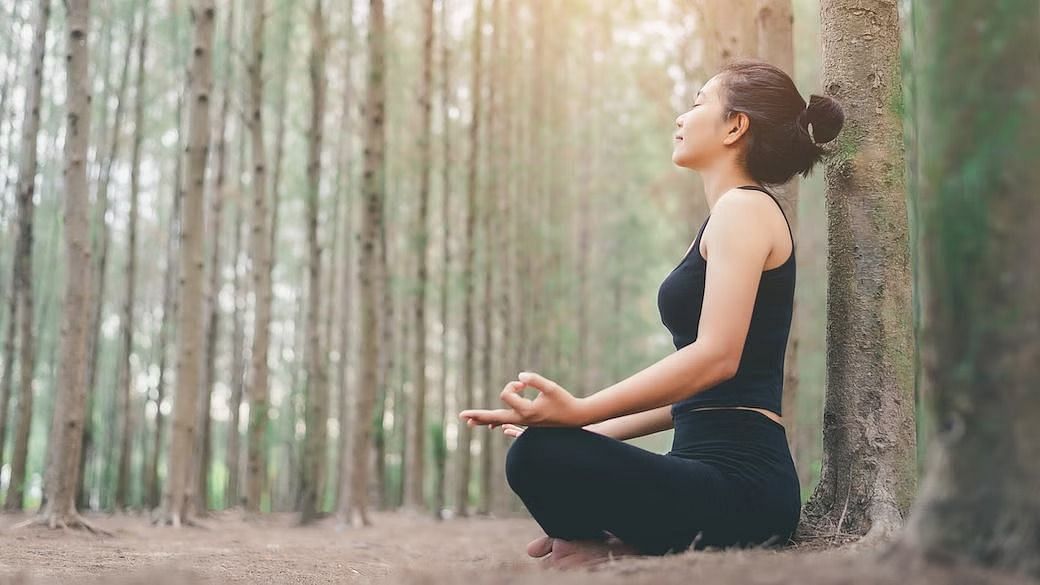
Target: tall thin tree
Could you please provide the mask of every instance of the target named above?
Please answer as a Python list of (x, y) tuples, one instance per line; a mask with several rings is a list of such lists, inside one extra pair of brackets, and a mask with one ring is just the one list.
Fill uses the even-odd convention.
[(311, 53), (309, 63), (309, 71), (312, 100), (308, 133), (306, 213), (308, 252), (307, 346), (306, 429), (301, 492), (299, 506), (301, 523), (311, 522), (320, 510), (326, 464), (326, 455), (328, 407), (327, 363), (323, 340), (322, 301), (321, 246), (319, 228), (319, 212), (321, 197), (321, 159), (324, 135), (323, 131), (327, 84), (325, 67), (328, 40), (325, 26), (322, 0), (316, 0), (311, 15)]
[[(50, 0), (39, 0), (35, 6), (33, 18), (33, 41), (31, 51), (31, 67), (25, 99), (25, 119), (23, 123), (16, 195), (18, 208), (18, 237), (14, 252), (12, 281), (14, 285), (11, 298), (8, 334), (8, 355), (12, 355), (16, 321), (18, 325), (19, 349), (19, 389), (10, 481), (5, 503), (5, 510), (18, 510), (22, 508), (29, 434), (31, 426), (33, 398), (32, 384), (35, 362), (35, 351), (32, 276), (34, 205), (33, 199), (38, 163), (38, 143), (44, 60), (46, 49), (46, 35), (50, 14)], [(3, 370), (2, 392), (5, 404), (0, 410), (0, 461), (2, 461), (7, 406), (13, 374), (9, 359)]]
[(82, 317), (90, 310), (93, 279), (89, 232), (89, 198), (86, 166), (91, 117), (90, 106), (89, 60), (90, 0), (66, 0), (66, 120), (64, 154), (65, 161), (64, 176), (65, 198), (64, 216), (65, 234), (65, 277), (57, 390), (49, 442), (49, 455), (44, 486), (46, 502), (39, 518), (50, 527), (83, 527), (94, 530), (93, 526), (78, 514), (75, 504), (75, 489), (77, 484), (86, 400), (88, 324)]
[(406, 455), (405, 490), (405, 505), (417, 510), (423, 506), (423, 497), (426, 433), (426, 410), (427, 378), (425, 374), (426, 356), (426, 297), (428, 281), (429, 201), (432, 165), (432, 84), (434, 41), (434, 0), (422, 0), (422, 68), (418, 96), (421, 118), (419, 133), (420, 161), (419, 202), (417, 234), (415, 249), (418, 258), (416, 270), (416, 295), (414, 307), (414, 317), (416, 325), (413, 366), (412, 370), (416, 379), (414, 394), (410, 412), (411, 418)]
[(220, 104), (216, 121), (215, 154), (213, 180), (209, 190), (210, 196), (208, 224), (208, 231), (211, 236), (208, 267), (208, 285), (205, 295), (206, 303), (205, 348), (203, 354), (203, 381), (198, 402), (197, 427), (193, 459), (194, 495), (193, 507), (197, 514), (205, 515), (208, 507), (209, 473), (211, 458), (212, 423), (210, 415), (214, 386), (216, 382), (215, 367), (216, 357), (219, 350), (219, 337), (221, 318), (219, 294), (223, 284), (223, 242), (222, 238), (227, 168), (227, 128), (230, 112), (233, 68), (231, 55), (234, 49), (235, 2), (229, 2), (223, 37), (225, 45)]
[(362, 223), (360, 267), (361, 360), (356, 394), (357, 398), (353, 423), (353, 464), (351, 474), (351, 503), (347, 520), (354, 526), (371, 525), (368, 513), (368, 487), (373, 413), (378, 375), (378, 359), (381, 342), (377, 334), (376, 291), (374, 279), (376, 275), (376, 247), (383, 216), (383, 204), (385, 197), (385, 114), (386, 18), (383, 0), (369, 0), (368, 57), (368, 72), (364, 114), (364, 144), (362, 189), (365, 211)]
[[(475, 0), (472, 46), (473, 58), (471, 86), (472, 106), (469, 130), (470, 142), (469, 158), (467, 162), (467, 197), (465, 227), (463, 274), (462, 278), (464, 289), (464, 309), (463, 320), (464, 336), (462, 380), (458, 395), (459, 403), (464, 407), (469, 408), (475, 397), (473, 389), (475, 381), (474, 353), (477, 347), (474, 314), (476, 308), (475, 271), (474, 267), (476, 242), (478, 173), (480, 146), (480, 131), (482, 91), (482, 50), (483, 0)], [(455, 510), (459, 516), (468, 516), (469, 491), (472, 472), (472, 458), (470, 454), (473, 428), (466, 424), (458, 424), (458, 431)]]
[(189, 69), (190, 93), (188, 137), (185, 155), (187, 160), (186, 190), (182, 207), (179, 299), (176, 390), (169, 451), (169, 468), (163, 506), (163, 520), (177, 526), (189, 520), (189, 503), (198, 387), (202, 379), (202, 352), (204, 348), (203, 321), (204, 237), (205, 233), (204, 210), (204, 190), (210, 134), (210, 100), (212, 88), (212, 48), (215, 14), (214, 0), (195, 0), (191, 12), (194, 29)]
[(267, 469), (264, 440), (268, 424), (268, 364), (272, 295), (271, 270), (271, 223), (268, 216), (267, 169), (263, 127), (263, 105), (264, 86), (263, 75), (265, 0), (257, 0), (252, 6), (251, 60), (248, 67), (250, 120), (249, 125), (251, 148), (253, 201), (250, 244), (252, 279), (256, 302), (249, 382), (249, 423), (247, 447), (247, 465), (245, 507), (251, 513), (259, 513)]

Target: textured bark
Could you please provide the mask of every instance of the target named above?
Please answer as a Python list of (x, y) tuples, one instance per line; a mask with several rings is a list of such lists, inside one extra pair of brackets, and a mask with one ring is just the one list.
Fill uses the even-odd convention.
[[(782, 69), (793, 78), (795, 74), (794, 38), (793, 33), (793, 10), (791, 0), (759, 0), (756, 8), (755, 19), (757, 30), (757, 57)], [(785, 351), (785, 364), (781, 412), (788, 441), (795, 462), (799, 464), (806, 456), (798, 440), (800, 430), (797, 423), (798, 363), (799, 330), (799, 305), (796, 298), (793, 305), (792, 325)], [(796, 175), (791, 181), (777, 189), (793, 234), (797, 240), (798, 232), (798, 213), (799, 179)], [(796, 240), (795, 245), (796, 256), (801, 250)]]
[(1040, 13), (1036, 1), (1018, 0), (999, 4), (915, 3), (903, 19), (912, 44), (907, 49), (908, 115), (916, 123), (910, 134), (915, 173), (910, 196), (915, 226), (914, 260), (921, 308), (922, 386), (930, 390), (924, 405), (933, 423), (922, 485), (903, 534), (902, 544), (942, 563), (969, 562), (1040, 579), (1040, 431), (1040, 394), (1036, 393), (1040, 367), (1040, 273), (1034, 261), (1040, 251), (1040, 202), (1033, 187), (1040, 181), (1040, 40), (1036, 27)]
[[(477, 350), (474, 316), (476, 300), (474, 263), (475, 259), (477, 212), (477, 183), (479, 159), (482, 97), (482, 52), (483, 0), (475, 0), (475, 11), (472, 44), (473, 57), (471, 91), (473, 102), (469, 128), (470, 148), (467, 164), (466, 203), (462, 277), (464, 300), (463, 326), (464, 334), (462, 380), (458, 393), (459, 405), (463, 408), (473, 408), (475, 396), (473, 391), (475, 382), (474, 369), (474, 355)], [(455, 506), (456, 514), (462, 518), (468, 515), (469, 492), (472, 464), (471, 450), (472, 428), (466, 424), (457, 424), (458, 432)]]
[(366, 92), (362, 189), (365, 206), (362, 224), (360, 266), (359, 274), (361, 294), (359, 309), (361, 316), (361, 355), (353, 431), (353, 460), (351, 476), (351, 501), (348, 520), (354, 526), (371, 525), (368, 513), (368, 483), (373, 409), (378, 378), (378, 361), (380, 341), (377, 335), (376, 292), (376, 251), (377, 239), (383, 219), (383, 204), (385, 197), (385, 98), (386, 26), (383, 0), (369, 0), (368, 57), (368, 82)]
[(33, 318), (32, 262), (34, 237), (34, 207), (33, 199), (38, 162), (38, 142), (44, 57), (46, 48), (46, 35), (50, 12), (50, 0), (38, 0), (33, 15), (33, 41), (31, 51), (31, 67), (25, 99), (25, 119), (22, 130), (16, 197), (18, 210), (18, 235), (14, 252), (11, 305), (7, 345), (7, 358), (3, 369), (2, 396), (3, 404), (0, 408), (0, 464), (2, 460), (8, 401), (13, 377), (12, 362), (16, 321), (18, 325), (19, 347), (19, 394), (15, 419), (16, 423), (12, 456), (10, 481), (5, 503), (5, 510), (12, 511), (22, 509), (29, 434), (31, 425), (33, 400), (32, 383), (35, 366), (35, 346)]
[(86, 166), (90, 128), (90, 110), (91, 96), (88, 69), (90, 56), (88, 39), (90, 7), (90, 0), (66, 0), (66, 108), (64, 189), (65, 273), (58, 379), (49, 445), (50, 452), (44, 485), (47, 501), (41, 513), (42, 519), (51, 527), (87, 525), (78, 515), (74, 500), (77, 481), (85, 411), (88, 322), (81, 317), (90, 311), (93, 275), (89, 236), (89, 198)]
[(212, 84), (212, 48), (215, 10), (213, 0), (195, 0), (191, 11), (194, 28), (191, 58), (188, 73), (190, 83), (186, 186), (181, 217), (181, 252), (179, 256), (178, 329), (176, 391), (170, 439), (168, 472), (163, 507), (163, 520), (177, 526), (189, 520), (192, 470), (192, 456), (196, 419), (198, 388), (202, 378), (202, 357), (200, 353), (204, 348), (203, 314), (204, 302), (203, 288), (205, 257), (204, 185), (209, 145), (210, 107)]
[(415, 276), (417, 289), (414, 307), (414, 316), (416, 327), (412, 370), (415, 376), (414, 397), (409, 410), (411, 421), (407, 428), (407, 438), (404, 501), (405, 506), (415, 509), (423, 507), (423, 498), (426, 434), (426, 397), (428, 386), (425, 371), (427, 357), (426, 346), (426, 304), (428, 283), (429, 241), (429, 203), (432, 163), (432, 84), (434, 41), (434, 0), (423, 0), (422, 5), (422, 21), (423, 39), (422, 70), (418, 101), (421, 115), (419, 143), (420, 161), (419, 203), (416, 248), (417, 263)]
[(248, 68), (251, 148), (253, 167), (252, 179), (253, 201), (250, 247), (255, 305), (254, 330), (249, 381), (250, 416), (248, 433), (245, 508), (252, 513), (259, 513), (266, 474), (266, 455), (263, 442), (268, 424), (268, 364), (272, 295), (271, 270), (271, 234), (274, 230), (269, 231), (267, 185), (263, 124), (263, 48), (265, 13), (265, 0), (257, 0), (252, 7), (252, 58)]
[(325, 67), (328, 42), (321, 0), (316, 0), (311, 15), (311, 50), (309, 73), (312, 98), (310, 124), (308, 132), (306, 214), (308, 254), (308, 280), (306, 362), (306, 431), (301, 479), (301, 490), (299, 504), (301, 524), (312, 521), (321, 510), (326, 458), (328, 408), (327, 362), (322, 335), (322, 297), (321, 248), (318, 218), (321, 198), (321, 155), (324, 135), (323, 130), (327, 84)]
[[(483, 232), (483, 261), (482, 270), (484, 279), (481, 324), (481, 385), (483, 389), (482, 405), (492, 409), (498, 402), (498, 391), (495, 387), (495, 372), (501, 372), (501, 360), (492, 358), (503, 355), (495, 340), (494, 329), (499, 328), (498, 313), (493, 310), (498, 276), (502, 265), (491, 260), (500, 260), (503, 249), (501, 245), (496, 210), (503, 193), (500, 170), (502, 166), (499, 122), (501, 113), (497, 108), (498, 93), (495, 86), (500, 86), (501, 18), (501, 0), (492, 0), (491, 19), (494, 32), (488, 54), (487, 106), (484, 130), (489, 149), (485, 162), (487, 180), (482, 188), (483, 196), (480, 222)], [(504, 435), (486, 428), (481, 437), (478, 514), (488, 515), (502, 486), (494, 478), (501, 477), (500, 468), (495, 465)]]
[(378, 504), (381, 509), (388, 509), (387, 470), (387, 432), (384, 428), (387, 398), (390, 391), (391, 374), (395, 361), (394, 343), (395, 335), (400, 329), (395, 311), (394, 295), (390, 285), (392, 278), (390, 271), (391, 262), (387, 245), (387, 223), (385, 219), (378, 225), (377, 250), (377, 296), (383, 300), (378, 313), (379, 330), (383, 341), (377, 356), (377, 385), (378, 391), (375, 407), (375, 418), (373, 427), (375, 455), (375, 488), (378, 499)]
[[(243, 208), (246, 204), (239, 198), (234, 221), (233, 269), (232, 286), (234, 298), (234, 312), (232, 316), (231, 357), (231, 390), (228, 406), (230, 416), (227, 431), (226, 471), (228, 480), (225, 490), (225, 506), (234, 507), (240, 504), (241, 451), (240, 440), (240, 411), (243, 397), (244, 377), (244, 327), (245, 297), (239, 261), (242, 251)], [(239, 171), (236, 176), (241, 177), (244, 164), (244, 154), (242, 147), (245, 143), (245, 138), (239, 135)], [(236, 185), (241, 193), (241, 184)]]
[(215, 361), (219, 348), (219, 335), (221, 319), (219, 293), (223, 285), (223, 245), (222, 240), (227, 158), (227, 124), (229, 115), (232, 71), (230, 53), (234, 52), (235, 2), (229, 2), (225, 22), (224, 37), (229, 49), (223, 67), (220, 109), (216, 123), (216, 138), (214, 142), (215, 165), (210, 193), (210, 211), (208, 231), (211, 235), (208, 286), (205, 296), (206, 316), (202, 382), (197, 411), (197, 430), (193, 454), (194, 500), (192, 507), (198, 515), (206, 515), (208, 507), (209, 473), (212, 453), (211, 440), (212, 421), (210, 415), (213, 389), (215, 382)]
[(907, 214), (904, 196), (902, 126), (894, 105), (900, 93), (897, 14), (893, 1), (826, 0), (821, 4), (825, 91), (843, 105), (846, 123), (826, 172), (828, 229), (827, 382), (823, 423), (824, 449), (820, 481), (806, 506), (800, 532), (828, 534), (842, 532), (863, 535), (869, 540), (884, 537), (898, 529), (915, 493), (915, 432), (913, 389), (913, 356)]
[(341, 142), (345, 144), (346, 160), (339, 163), (346, 177), (345, 185), (341, 185), (341, 197), (345, 199), (344, 238), (344, 254), (341, 290), (341, 297), (336, 298), (342, 311), (337, 325), (339, 330), (338, 395), (339, 409), (338, 416), (339, 426), (338, 449), (338, 489), (336, 493), (336, 514), (341, 521), (349, 516), (352, 456), (351, 445), (353, 410), (351, 406), (351, 384), (347, 374), (347, 362), (354, 357), (351, 334), (355, 321), (354, 285), (356, 276), (353, 254), (356, 232), (353, 193), (353, 167), (355, 152), (353, 146), (353, 115), (355, 104), (352, 72), (355, 32), (352, 20), (354, 0), (347, 0), (345, 11), (347, 16), (346, 29), (346, 44), (343, 75), (345, 82), (342, 98), (341, 125), (342, 129)]
[(136, 297), (137, 231), (139, 212), (141, 149), (144, 136), (145, 71), (149, 18), (149, 1), (145, 0), (143, 7), (143, 17), (141, 25), (141, 40), (137, 47), (136, 92), (134, 108), (134, 135), (131, 148), (130, 205), (128, 221), (128, 238), (125, 269), (125, 288), (120, 327), (121, 348), (117, 390), (121, 403), (122, 432), (119, 453), (115, 507), (121, 509), (126, 503), (130, 474), (131, 438), (134, 432), (132, 421), (135, 410), (133, 402), (133, 375), (132, 370), (134, 308)]
[(440, 87), (441, 103), (440, 113), (442, 129), (442, 164), (441, 168), (442, 198), (441, 218), (443, 227), (442, 238), (442, 278), (440, 284), (441, 304), (439, 310), (441, 324), (441, 367), (442, 375), (438, 392), (439, 398), (438, 419), (432, 435), (435, 442), (433, 453), (434, 458), (433, 513), (435, 519), (440, 520), (446, 503), (446, 484), (448, 447), (445, 428), (448, 417), (447, 409), (449, 354), (448, 350), (450, 317), (449, 303), (452, 262), (451, 245), (451, 170), (452, 162), (451, 119), (449, 113), (451, 106), (451, 81), (450, 72), (451, 58), (447, 15), (448, 11), (448, 0), (441, 0), (438, 25), (441, 33), (440, 53), (441, 83)]

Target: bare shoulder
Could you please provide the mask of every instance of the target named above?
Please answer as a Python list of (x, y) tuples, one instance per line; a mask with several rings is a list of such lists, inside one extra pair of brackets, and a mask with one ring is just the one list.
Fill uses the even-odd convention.
[(710, 249), (710, 243), (724, 238), (728, 240), (733, 239), (759, 243), (759, 247), (764, 246), (768, 247), (771, 240), (767, 226), (769, 221), (767, 205), (776, 206), (772, 201), (765, 201), (769, 196), (763, 193), (734, 188), (724, 193), (716, 202), (711, 211), (711, 219), (702, 238), (705, 242), (705, 247)]

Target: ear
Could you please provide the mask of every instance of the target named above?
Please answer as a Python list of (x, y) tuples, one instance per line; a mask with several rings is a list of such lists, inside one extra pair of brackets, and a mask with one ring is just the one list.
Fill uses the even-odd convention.
[(749, 117), (744, 112), (734, 112), (727, 121), (728, 126), (726, 135), (723, 140), (723, 144), (728, 145), (732, 145), (738, 141), (747, 131), (749, 127), (750, 121)]

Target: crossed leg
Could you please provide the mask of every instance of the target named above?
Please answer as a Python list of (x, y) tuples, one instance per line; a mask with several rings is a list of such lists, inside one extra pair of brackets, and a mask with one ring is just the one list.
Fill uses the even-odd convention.
[(724, 542), (727, 537), (725, 528), (727, 515), (732, 508), (731, 498), (720, 472), (706, 463), (655, 453), (581, 428), (559, 427), (528, 427), (510, 447), (506, 457), (507, 481), (545, 532), (547, 537), (533, 541), (527, 550), (532, 556), (584, 554), (591, 557), (630, 554), (662, 554)]

